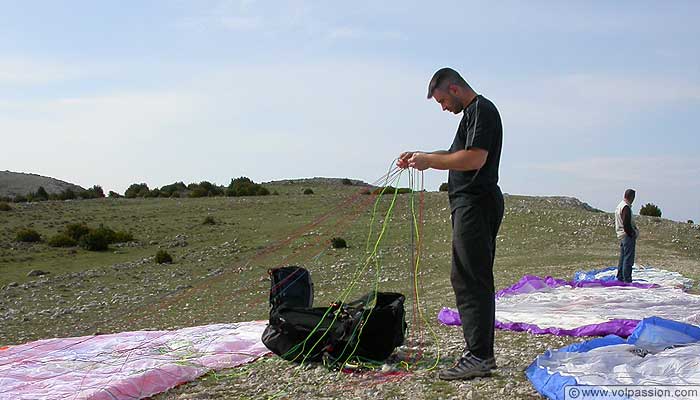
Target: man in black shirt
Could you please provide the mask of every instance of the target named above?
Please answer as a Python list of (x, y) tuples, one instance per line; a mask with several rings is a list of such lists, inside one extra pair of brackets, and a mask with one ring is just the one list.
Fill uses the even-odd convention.
[(465, 379), (481, 376), (489, 376), (496, 367), (494, 351), (495, 295), (493, 271), (497, 234), (504, 214), (504, 202), (502, 193), (497, 184), (502, 142), (502, 127), (499, 113), (493, 103), (475, 92), (454, 69), (444, 68), (436, 72), (429, 83), (428, 98), (434, 98), (444, 110), (463, 115), (454, 139), (449, 151), (423, 152), (405, 152), (400, 155), (397, 165), (402, 168), (449, 170), (448, 191), (452, 221), (452, 263), (451, 280), (462, 325), (466, 348), (454, 367), (440, 371), (439, 377), (446, 380)]

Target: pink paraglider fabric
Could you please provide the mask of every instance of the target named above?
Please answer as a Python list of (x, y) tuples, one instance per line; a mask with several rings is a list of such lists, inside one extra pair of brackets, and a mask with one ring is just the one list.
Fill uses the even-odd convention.
[(140, 331), (94, 336), (46, 339), (15, 346), (0, 347), (0, 400), (70, 399), (139, 399), (151, 396), (192, 380), (210, 371), (234, 367), (252, 361), (270, 352), (261, 341), (261, 335), (267, 324), (265, 321), (207, 325), (170, 331)]

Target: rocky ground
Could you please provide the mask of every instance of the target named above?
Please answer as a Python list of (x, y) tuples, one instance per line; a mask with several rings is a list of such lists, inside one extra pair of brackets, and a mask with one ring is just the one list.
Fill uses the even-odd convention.
[[(297, 263), (310, 269), (316, 285), (317, 305), (333, 300), (347, 283), (346, 277), (362, 262), (367, 238), (367, 215), (354, 221), (343, 211), (336, 211), (333, 219), (310, 227), (308, 223), (346, 198), (351, 188), (314, 187), (315, 196), (302, 196), (292, 182), (279, 185), (280, 195), (262, 199), (173, 199), (81, 201), (25, 205), (0, 217), (4, 231), (0, 232), (0, 346), (43, 338), (144, 329), (169, 329), (218, 322), (232, 322), (266, 318), (269, 284), (266, 271), (271, 266)], [(436, 379), (436, 369), (450, 365), (463, 348), (459, 328), (442, 326), (433, 320), (441, 307), (453, 305), (449, 276), (449, 216), (444, 193), (428, 193), (425, 199), (421, 284), (423, 308), (436, 335), (411, 331), (406, 344), (384, 365), (372, 370), (333, 371), (316, 364), (299, 366), (271, 356), (232, 370), (215, 372), (159, 395), (155, 399), (302, 398), (385, 398), (389, 399), (492, 398), (539, 398), (522, 371), (543, 351), (583, 340), (497, 331), (496, 354), (499, 367), (492, 377), (465, 382), (443, 382)], [(617, 257), (611, 215), (593, 210), (575, 199), (508, 196), (505, 220), (499, 236), (496, 281), (497, 289), (513, 284), (525, 273), (571, 279), (575, 271), (613, 265)], [(683, 273), (700, 280), (700, 231), (698, 226), (644, 217), (637, 219), (643, 236), (638, 246), (638, 261)], [(15, 243), (11, 229), (28, 223), (46, 235), (75, 220), (104, 221), (112, 227), (130, 229), (137, 240), (99, 254), (77, 249), (52, 249), (43, 244)], [(380, 252), (382, 263), (381, 290), (410, 293), (410, 206), (398, 206)], [(165, 249), (175, 256), (174, 264), (158, 265), (152, 261), (156, 249)], [(350, 243), (349, 249), (329, 249), (327, 238), (341, 235)], [(212, 227), (200, 224), (205, 215), (213, 215), (218, 223)], [(417, 362), (407, 356), (421, 350), (423, 359)], [(358, 298), (372, 281), (368, 277), (367, 284), (352, 295)], [(413, 300), (408, 294), (407, 309), (412, 310)], [(295, 238), (300, 226), (308, 227)]]

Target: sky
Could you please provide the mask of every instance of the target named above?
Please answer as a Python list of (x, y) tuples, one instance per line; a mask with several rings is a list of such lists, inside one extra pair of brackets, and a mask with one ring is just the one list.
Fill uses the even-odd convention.
[[(39, 173), (88, 187), (96, 184), (121, 193), (132, 183), (143, 182), (154, 188), (180, 180), (187, 183), (205, 180), (227, 185), (232, 177), (247, 176), (257, 182), (314, 176), (347, 177), (372, 182), (383, 175), (401, 151), (448, 149), (461, 117), (442, 111), (435, 101), (426, 99), (427, 82), (438, 68), (449, 66), (459, 71), (477, 92), (492, 100), (499, 109), (505, 130), (500, 172), (502, 191), (513, 194), (574, 196), (602, 210), (613, 211), (627, 187), (637, 189), (635, 211), (648, 202), (658, 205), (667, 219), (700, 221), (700, 122), (700, 23), (700, 1), (667, 1), (496, 2), (470, 1), (417, 2), (407, 1), (154, 1), (0, 1), (0, 170)], [(426, 171), (426, 188), (433, 191), (448, 178), (444, 171)]]

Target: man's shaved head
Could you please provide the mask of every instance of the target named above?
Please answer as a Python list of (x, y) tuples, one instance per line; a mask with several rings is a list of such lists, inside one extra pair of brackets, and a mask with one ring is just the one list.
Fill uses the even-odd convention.
[(439, 70), (434, 74), (429, 84), (427, 98), (429, 99), (433, 97), (435, 90), (446, 90), (451, 85), (456, 85), (463, 88), (471, 89), (471, 88), (458, 72), (453, 69), (445, 67)]

